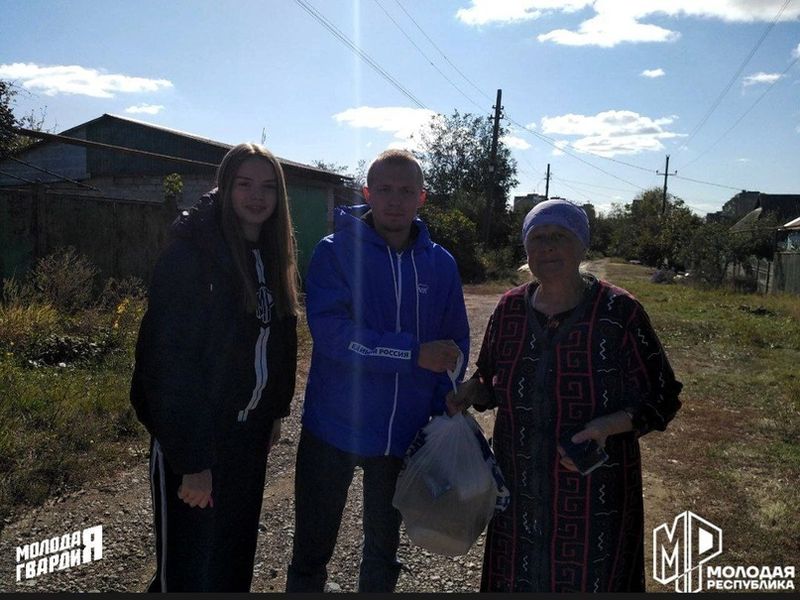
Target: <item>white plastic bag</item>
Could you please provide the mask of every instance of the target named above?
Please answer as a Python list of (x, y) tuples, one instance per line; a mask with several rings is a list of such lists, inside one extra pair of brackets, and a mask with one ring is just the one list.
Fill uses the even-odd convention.
[(508, 501), (508, 494), (493, 455), (477, 422), (469, 415), (459, 413), (452, 417), (441, 415), (433, 418), (418, 434), (408, 451), (397, 483), (393, 504), (401, 513), (408, 535), (414, 543), (432, 552), (449, 556), (465, 555), (487, 525), (496, 509), (503, 510)]

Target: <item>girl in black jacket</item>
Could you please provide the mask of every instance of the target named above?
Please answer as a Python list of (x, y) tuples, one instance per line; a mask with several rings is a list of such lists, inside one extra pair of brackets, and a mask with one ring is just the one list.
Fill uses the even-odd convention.
[(268, 451), (280, 436), (281, 418), (288, 415), (295, 384), (298, 291), (294, 241), (283, 172), (276, 158), (261, 146), (240, 143), (225, 156), (217, 172), (217, 187), (172, 224), (170, 242), (155, 267), (149, 294), (149, 304), (140, 329), (130, 398), (140, 419), (152, 435), (150, 469), (156, 532), (157, 571), (147, 591), (250, 591)]

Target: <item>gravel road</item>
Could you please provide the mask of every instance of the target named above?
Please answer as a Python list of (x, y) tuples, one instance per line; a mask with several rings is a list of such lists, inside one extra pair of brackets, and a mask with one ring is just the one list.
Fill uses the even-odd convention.
[[(0, 536), (0, 591), (57, 592), (111, 591), (132, 592), (144, 590), (155, 568), (152, 516), (147, 467), (147, 449), (142, 447), (130, 447), (127, 467), (113, 477), (99, 481), (93, 486), (49, 500), (44, 506), (30, 511), (5, 524)], [(293, 414), (284, 423), (283, 438), (270, 455), (261, 521), (252, 592), (284, 591), (286, 569), (290, 556), (294, 522), (293, 507), (293, 468), (299, 432), (299, 411), (305, 381), (301, 365)], [(403, 531), (398, 555), (407, 568), (400, 574), (397, 590), (403, 592), (476, 592), (479, 586), (483, 546), (483, 535), (467, 555), (451, 559), (431, 554), (412, 544)], [(16, 582), (16, 547), (96, 526), (103, 525), (103, 557), (98, 561)], [(359, 472), (351, 489), (335, 553), (329, 567), (329, 591), (354, 592), (360, 555), (362, 494)], [(466, 293), (466, 301), (473, 330), (469, 374), (472, 370), (487, 320), (499, 296)], [(492, 413), (477, 417), (487, 435), (491, 435)]]

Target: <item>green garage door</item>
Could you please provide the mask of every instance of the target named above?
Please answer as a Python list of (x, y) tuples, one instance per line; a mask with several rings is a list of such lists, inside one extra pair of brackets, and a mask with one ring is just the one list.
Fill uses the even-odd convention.
[(288, 190), (291, 214), (293, 221), (298, 248), (298, 265), (301, 277), (304, 277), (315, 246), (321, 238), (328, 234), (327, 227), (327, 194), (326, 189), (318, 187), (294, 185), (287, 185)]

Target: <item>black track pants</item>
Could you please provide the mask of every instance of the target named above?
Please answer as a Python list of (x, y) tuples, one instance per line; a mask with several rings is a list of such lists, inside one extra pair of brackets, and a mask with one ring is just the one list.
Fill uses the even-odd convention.
[(248, 592), (251, 584), (264, 486), (267, 448), (241, 450), (235, 458), (228, 458), (219, 465), (212, 468), (213, 508), (191, 508), (176, 495), (183, 475), (174, 473), (165, 459), (158, 442), (154, 439), (151, 443), (150, 474), (156, 537), (157, 570), (148, 588), (149, 592), (197, 591), (218, 592)]

